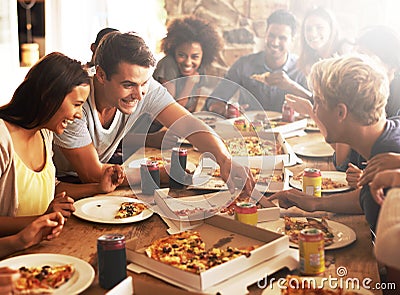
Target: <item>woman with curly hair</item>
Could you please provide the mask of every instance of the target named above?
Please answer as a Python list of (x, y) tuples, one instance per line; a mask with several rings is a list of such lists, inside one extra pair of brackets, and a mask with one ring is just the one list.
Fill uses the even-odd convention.
[(166, 56), (159, 61), (153, 75), (156, 80), (165, 85), (171, 94), (179, 103), (187, 108), (191, 112), (195, 111), (200, 87), (205, 84), (205, 79), (206, 69), (215, 61), (220, 60), (220, 51), (222, 48), (222, 40), (216, 30), (211, 24), (204, 20), (194, 16), (188, 16), (174, 19), (167, 25), (167, 36), (161, 42), (161, 47)]

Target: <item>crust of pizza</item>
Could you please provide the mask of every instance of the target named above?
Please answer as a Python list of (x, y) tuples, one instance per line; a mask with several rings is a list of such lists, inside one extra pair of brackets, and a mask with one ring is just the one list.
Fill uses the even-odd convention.
[(21, 267), (19, 270), (20, 274), (20, 278), (16, 281), (14, 294), (50, 294), (54, 292), (54, 290), (58, 288), (67, 282), (71, 278), (75, 271), (74, 265), (69, 264), (54, 266), (30, 267)]
[(116, 219), (121, 219), (130, 217), (135, 216), (141, 214), (144, 210), (148, 209), (147, 205), (143, 203), (137, 202), (123, 202), (117, 212), (115, 216)]

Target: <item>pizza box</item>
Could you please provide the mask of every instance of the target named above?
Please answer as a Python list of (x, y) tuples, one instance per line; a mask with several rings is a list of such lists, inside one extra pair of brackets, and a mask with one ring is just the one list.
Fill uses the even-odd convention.
[[(155, 191), (154, 200), (157, 206), (155, 210), (167, 224), (170, 228), (169, 231), (170, 233), (193, 229), (203, 222), (204, 219), (211, 217), (217, 214), (227, 218), (234, 219), (234, 216), (227, 213), (221, 213), (219, 209), (221, 208), (225, 208), (234, 201), (235, 197), (228, 191), (210, 193), (187, 197), (178, 198), (174, 198), (168, 195), (169, 189), (159, 189)], [(263, 208), (258, 209), (258, 222), (270, 221), (279, 219), (280, 215), (280, 208), (273, 203), (268, 201), (266, 197), (261, 194), (257, 196), (258, 202)]]
[(224, 120), (220, 120), (215, 123), (215, 130), (223, 132), (230, 131), (240, 131), (234, 124), (236, 120), (245, 120), (246, 126), (244, 131), (251, 131), (252, 129), (251, 124), (258, 121), (262, 123), (261, 131), (278, 132), (285, 136), (287, 134), (291, 133), (295, 131), (302, 130), (306, 129), (308, 121), (306, 117), (300, 116), (296, 116), (294, 122), (283, 122), (281, 115), (277, 117), (269, 118), (271, 117), (264, 117), (264, 119), (258, 120), (256, 115), (251, 117), (246, 115), (236, 118), (228, 119)]
[(240, 132), (232, 130), (227, 130), (222, 132), (217, 132), (220, 137), (224, 140), (236, 138), (253, 137), (257, 137), (264, 140), (268, 140), (274, 142), (282, 147), (282, 154), (276, 154), (256, 156), (242, 156), (234, 155), (232, 156), (233, 160), (242, 165), (249, 167), (261, 167), (264, 169), (273, 169), (277, 163), (283, 162), (284, 166), (290, 166), (297, 162), (297, 157), (294, 152), (292, 148), (284, 138), (281, 133), (277, 132), (266, 131), (262, 131)]
[(150, 258), (145, 253), (143, 248), (139, 248), (137, 239), (130, 240), (127, 244), (127, 260), (150, 270), (152, 274), (158, 277), (187, 288), (201, 291), (237, 275), (281, 254), (289, 250), (289, 241), (287, 236), (229, 219), (216, 215), (206, 219), (194, 229), (199, 232), (207, 248), (217, 247), (224, 248), (228, 246), (237, 247), (242, 247), (257, 246), (257, 248), (251, 251), (249, 257), (241, 256), (232, 260), (202, 272), (199, 274), (188, 272)]
[[(259, 176), (260, 179), (272, 179), (268, 182), (264, 181), (260, 181), (256, 183), (256, 189), (263, 193), (273, 193), (289, 189), (289, 177), (293, 175), (291, 171), (285, 168), (283, 161), (276, 163), (273, 169), (263, 167), (262, 164), (267, 164), (266, 160), (265, 162), (253, 163), (255, 165), (248, 168), (260, 169)], [(199, 161), (199, 163), (194, 172), (192, 178), (192, 184), (188, 186), (188, 189), (193, 190), (212, 190), (214, 191), (227, 190), (228, 188), (225, 182), (221, 177), (213, 176), (214, 172), (219, 169), (219, 166), (213, 159), (203, 155)], [(272, 177), (278, 177), (280, 175), (281, 179), (275, 179)]]

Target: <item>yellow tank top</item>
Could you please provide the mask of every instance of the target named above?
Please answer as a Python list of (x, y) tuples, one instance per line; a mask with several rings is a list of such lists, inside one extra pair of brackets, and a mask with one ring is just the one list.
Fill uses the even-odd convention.
[(51, 147), (48, 147), (47, 144), (52, 144), (43, 139), (46, 150), (46, 163), (44, 167), (40, 172), (36, 172), (27, 167), (23, 161), (19, 157), (16, 152), (14, 158), (16, 166), (17, 176), (18, 207), (16, 216), (22, 216), (41, 215), (47, 210), (49, 203), (54, 199), (55, 185), (55, 167), (52, 160)]

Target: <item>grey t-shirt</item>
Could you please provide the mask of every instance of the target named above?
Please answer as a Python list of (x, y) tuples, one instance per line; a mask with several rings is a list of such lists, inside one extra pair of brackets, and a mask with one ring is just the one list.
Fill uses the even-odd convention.
[(84, 147), (92, 143), (97, 151), (99, 159), (102, 163), (106, 163), (111, 158), (119, 143), (124, 137), (138, 122), (138, 118), (148, 117), (152, 120), (165, 108), (170, 104), (176, 102), (163, 86), (151, 78), (149, 81), (149, 87), (148, 91), (144, 97), (138, 104), (134, 112), (129, 115), (123, 114), (118, 109), (113, 120), (108, 129), (103, 128), (99, 119), (97, 112), (93, 94), (93, 85), (91, 85), (91, 92), (88, 99), (83, 106), (83, 115), (82, 119), (75, 119), (73, 124), (69, 124), (63, 134), (54, 136), (54, 160), (57, 170), (59, 176), (73, 173), (72, 167), (57, 146), (69, 149)]

